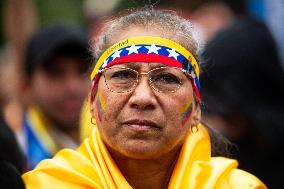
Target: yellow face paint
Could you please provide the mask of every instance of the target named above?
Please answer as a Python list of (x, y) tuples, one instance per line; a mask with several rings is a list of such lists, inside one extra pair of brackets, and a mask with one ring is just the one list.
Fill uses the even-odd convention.
[(97, 103), (97, 108), (99, 121), (103, 120), (102, 119), (102, 116), (106, 108), (106, 103), (101, 93), (99, 91), (98, 93), (98, 97), (97, 101), (96, 105)]
[(183, 125), (186, 123), (190, 116), (192, 112), (192, 106), (193, 108), (192, 99), (189, 99), (187, 103), (180, 109), (181, 116), (180, 118), (182, 122), (182, 126)]
[(106, 108), (106, 103), (101, 93), (98, 94), (100, 104), (101, 106), (101, 108), (104, 112)]

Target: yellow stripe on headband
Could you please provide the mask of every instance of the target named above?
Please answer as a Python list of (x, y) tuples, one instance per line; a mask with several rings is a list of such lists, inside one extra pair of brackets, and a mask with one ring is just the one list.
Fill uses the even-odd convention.
[(188, 59), (191, 58), (191, 63), (194, 69), (196, 75), (199, 77), (199, 69), (198, 64), (194, 56), (187, 50), (183, 47), (177, 43), (173, 41), (166, 38), (159, 37), (145, 36), (135, 36), (137, 37), (132, 37), (122, 40), (108, 48), (101, 56), (97, 62), (93, 71), (91, 75), (91, 80), (94, 80), (93, 79), (101, 67), (104, 63), (105, 60), (112, 54), (116, 51), (131, 45), (151, 45), (153, 44), (163, 46), (174, 49)]

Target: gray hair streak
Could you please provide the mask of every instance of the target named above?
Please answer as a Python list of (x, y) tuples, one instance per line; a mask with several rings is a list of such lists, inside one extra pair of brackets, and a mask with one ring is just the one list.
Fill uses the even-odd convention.
[(97, 61), (103, 52), (110, 46), (117, 41), (114, 41), (116, 36), (125, 31), (129, 28), (135, 26), (142, 27), (148, 29), (155, 28), (160, 31), (164, 31), (164, 37), (168, 38), (180, 44), (189, 51), (197, 58), (198, 50), (198, 45), (197, 41), (193, 37), (194, 30), (193, 26), (191, 22), (179, 16), (173, 11), (160, 10), (156, 10), (150, 7), (146, 7), (139, 10), (136, 10), (129, 14), (114, 19), (106, 24), (104, 29), (101, 33), (93, 42), (91, 46), (95, 61)]

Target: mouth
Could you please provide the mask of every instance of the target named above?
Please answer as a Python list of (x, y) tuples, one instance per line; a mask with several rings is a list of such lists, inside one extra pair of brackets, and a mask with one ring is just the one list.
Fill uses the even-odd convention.
[(156, 123), (150, 120), (132, 119), (134, 120), (130, 120), (123, 123), (123, 124), (128, 126), (132, 129), (138, 131), (146, 131), (155, 129), (156, 130), (161, 130), (161, 127)]

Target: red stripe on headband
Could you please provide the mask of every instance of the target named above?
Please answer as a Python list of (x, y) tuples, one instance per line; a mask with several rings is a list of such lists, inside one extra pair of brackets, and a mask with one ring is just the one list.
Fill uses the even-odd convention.
[(154, 54), (131, 54), (129, 55), (117, 58), (109, 63), (103, 68), (107, 68), (112, 66), (116, 64), (126, 63), (139, 62), (155, 63), (159, 63), (164, 64), (169, 66), (174, 67), (182, 68), (182, 63), (177, 60), (174, 59), (166, 56)]
[(197, 87), (197, 85), (196, 87), (192, 78), (191, 81), (191, 82), (193, 86), (197, 100), (200, 105), (201, 100), (199, 91)]

